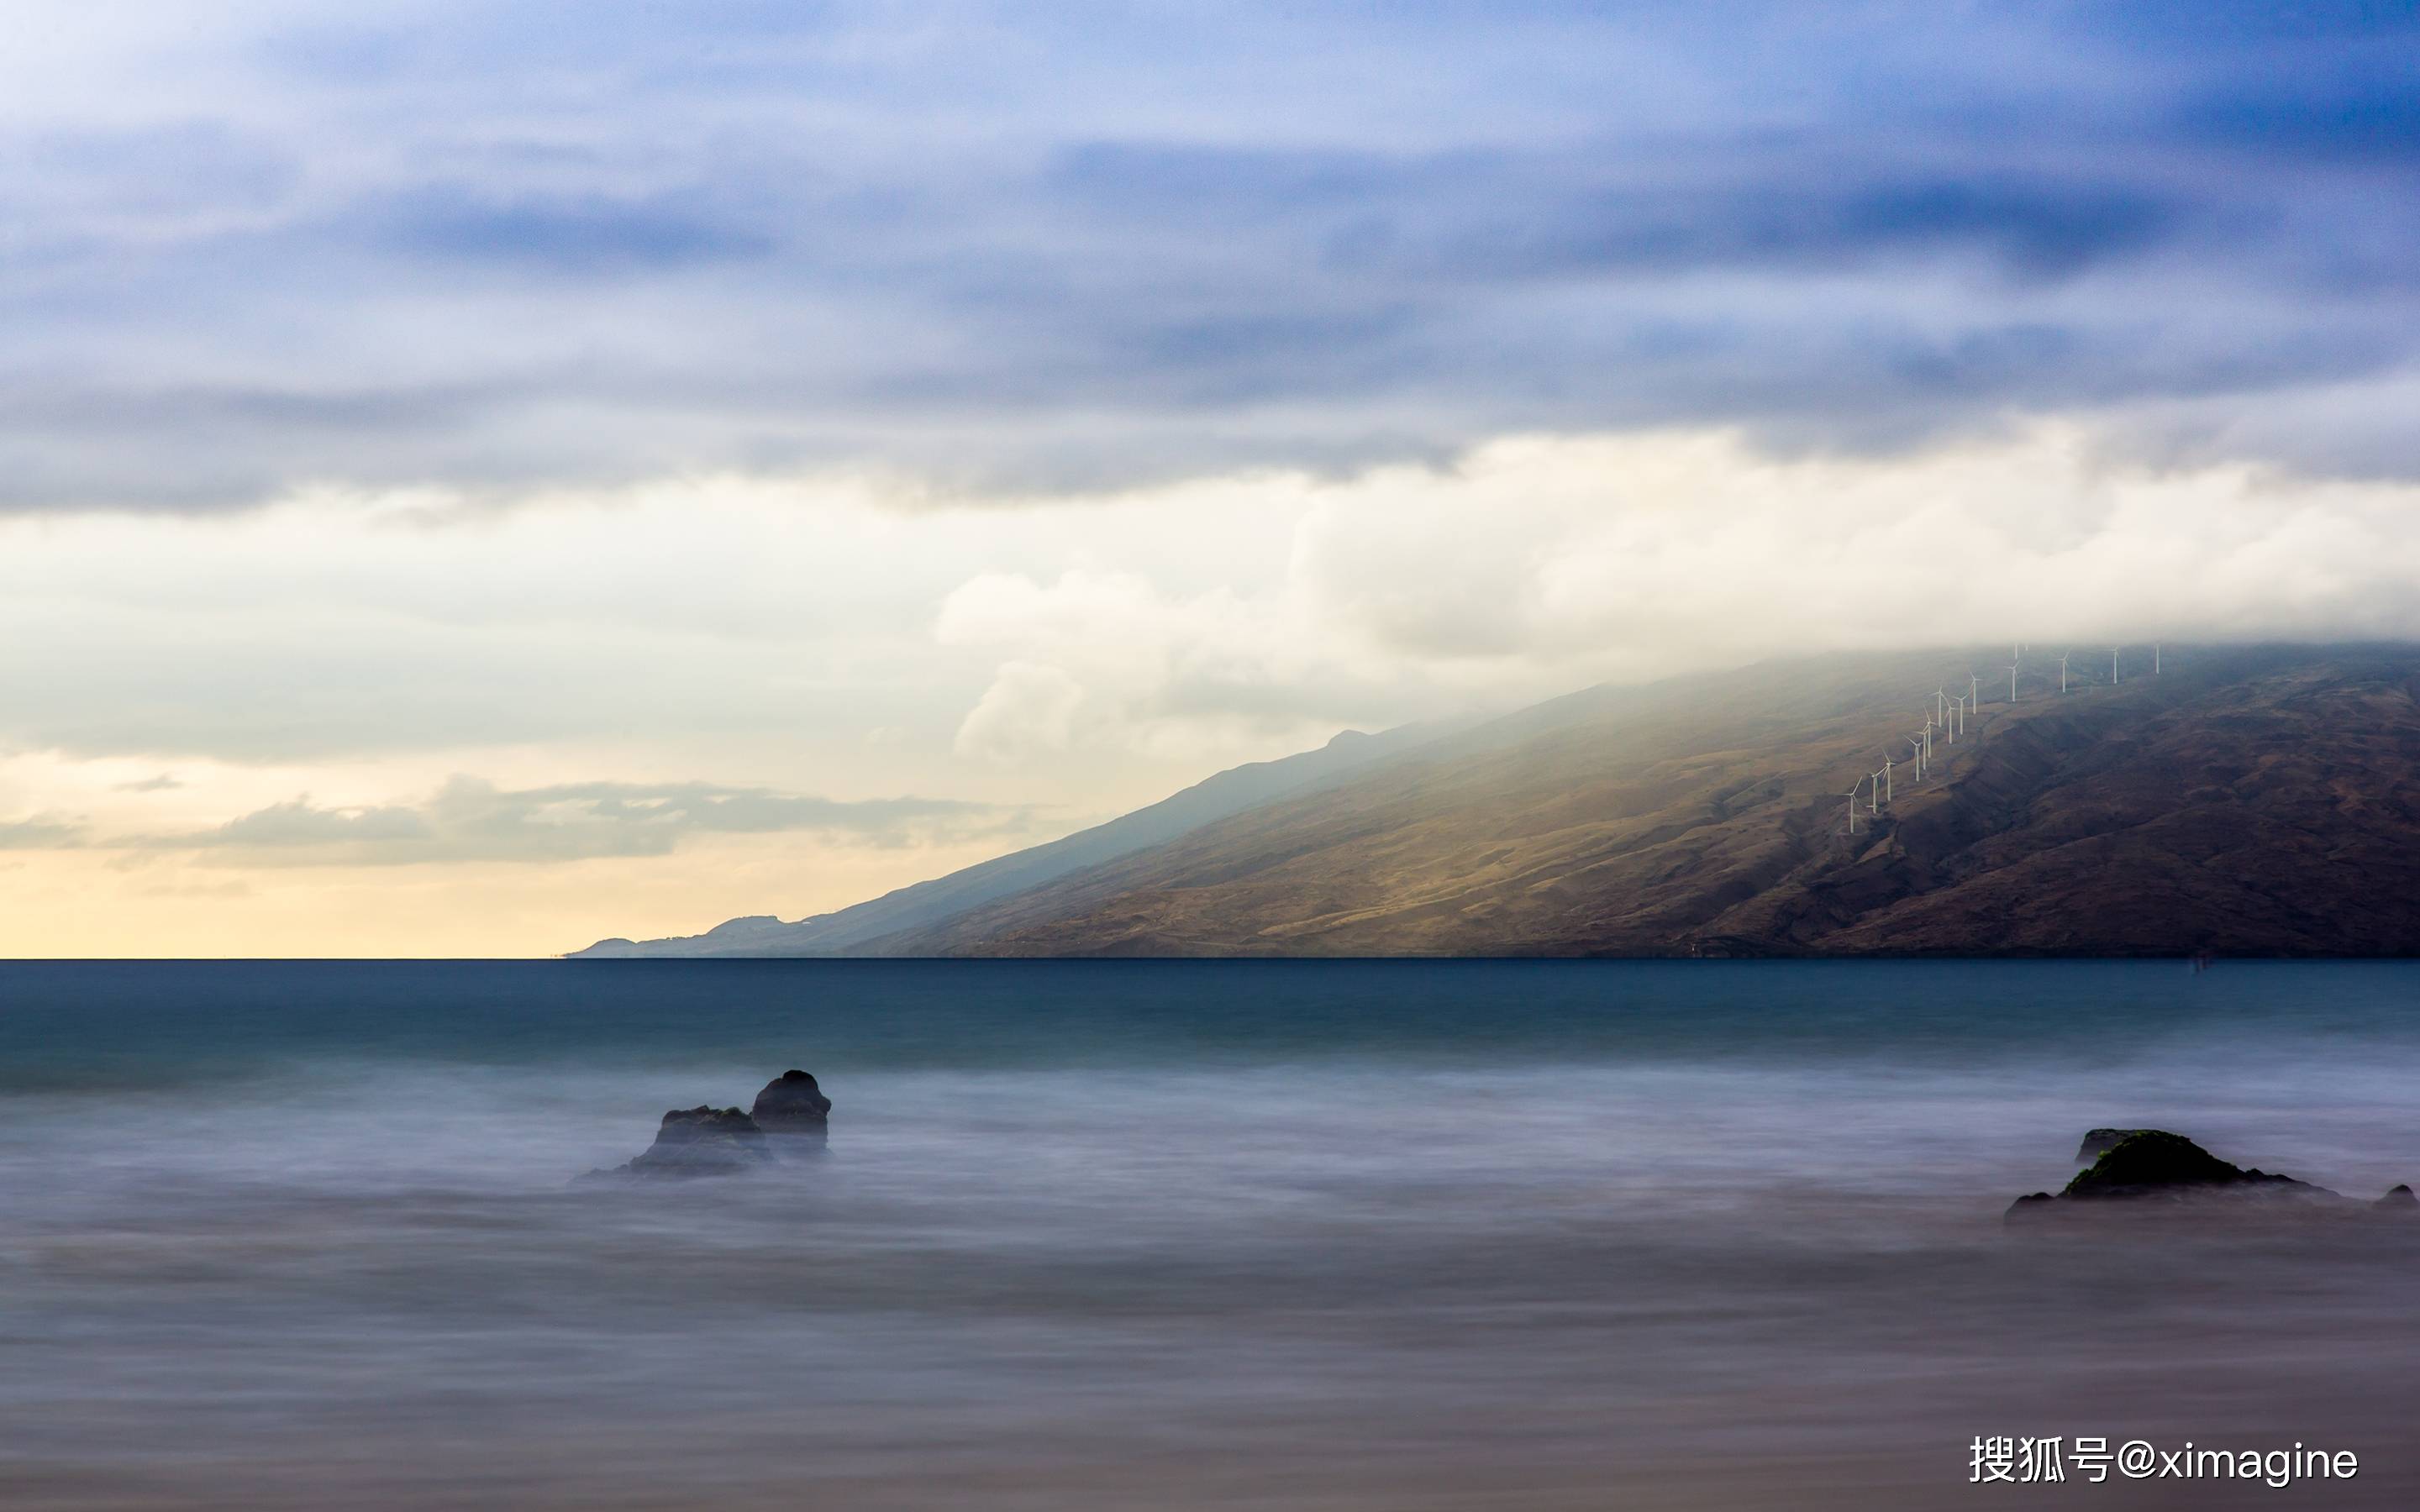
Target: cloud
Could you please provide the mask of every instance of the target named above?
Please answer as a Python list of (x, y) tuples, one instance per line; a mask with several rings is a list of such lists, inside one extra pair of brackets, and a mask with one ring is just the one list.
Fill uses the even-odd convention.
[(172, 774), (159, 774), (151, 778), (115, 784), (112, 791), (125, 793), (144, 794), (179, 789), (185, 784)]
[(632, 270), (667, 270), (762, 255), (772, 249), (768, 239), (663, 197), (624, 202), (594, 194), (566, 198), (526, 197), (504, 202), (488, 201), (457, 189), (419, 195), (397, 207), (391, 233), (397, 246), (409, 255), (525, 269), (544, 273), (601, 274)]
[(263, 867), (303, 865), (380, 866), (473, 861), (546, 863), (667, 855), (688, 839), (709, 834), (805, 833), (832, 843), (882, 846), (1013, 830), (1027, 817), (1022, 810), (980, 803), (911, 797), (847, 801), (696, 782), (660, 785), (595, 782), (505, 790), (475, 778), (457, 776), (425, 801), (410, 804), (323, 808), (304, 796), (261, 809), (209, 829), (138, 837), (123, 842), (142, 850), (206, 853), (223, 864)]
[(181, 900), (237, 900), (253, 896), (256, 890), (249, 882), (232, 881), (224, 883), (169, 884), (150, 885), (134, 889), (137, 895), (147, 898)]
[(1287, 602), (1255, 602), (1224, 586), (1188, 594), (1169, 593), (1140, 573), (1078, 568), (1047, 582), (1018, 574), (985, 574), (965, 582), (944, 600), (934, 630), (945, 647), (1013, 653), (959, 726), (954, 742), (958, 754), (1024, 764), (1082, 748), (1121, 747), (1143, 754), (1239, 757), (1276, 742), (1318, 743), (1374, 702), (1334, 660), (1318, 625), (1304, 622)]
[[(1020, 508), (897, 507), (868, 487), (705, 484), (582, 495), (428, 527), (403, 501), (291, 507), (223, 521), (109, 517), (0, 523), (0, 747), (117, 764), (0, 797), (0, 809), (92, 812), (109, 785), (172, 768), (225, 805), (108, 812), (117, 831), (222, 817), (297, 794), (419, 795), (450, 771), (523, 774), (509, 788), (590, 771), (696, 772), (783, 792), (919, 792), (1077, 806), (1148, 800), (1209, 770), (1359, 729), (1806, 647), (1988, 642), (2006, 636), (2419, 634), (2420, 578), (2404, 541), (2420, 492), (2389, 480), (2320, 483), (2235, 462), (2195, 438), (2220, 412), (2195, 400), (2110, 427), (2009, 423), (1997, 435), (1881, 455), (1776, 453), (1731, 428), (1507, 439), (1444, 467), (1396, 466), (1348, 477), (1266, 470), (1088, 500), (1027, 500)], [(2280, 445), (2325, 437), (2325, 407), (2232, 420)]]
[(1387, 469), (1346, 482), (1295, 481), (1301, 502), (1283, 574), (1248, 588), (1176, 592), (1147, 572), (1075, 569), (1051, 579), (998, 574), (974, 577), (947, 599), (935, 629), (943, 643), (1000, 656), (1000, 674), (959, 728), (960, 750), (1031, 762), (1086, 750), (1229, 749), (1282, 733), (1304, 744), (1349, 724), (1367, 728), (1449, 711), (1510, 707), (1600, 681), (1637, 683), (1776, 656), (1901, 647), (2299, 639), (2420, 638), (2420, 488), (2397, 483), (2313, 483), (2242, 465), (2142, 459), (2088, 431), (2052, 426), (1889, 458), (1768, 455), (1731, 432), (1505, 440), (1475, 452), (1456, 470)]
[(85, 829), (83, 825), (38, 815), (33, 818), (0, 822), (0, 850), (51, 850), (73, 848), (85, 843)]
[(1002, 664), (993, 681), (959, 726), (953, 747), (959, 754), (992, 760), (1013, 761), (1066, 750), (1075, 743), (1077, 720), (1087, 695), (1085, 686), (1062, 666), (1014, 660)]
[[(1776, 452), (1915, 450), (2044, 415), (2121, 424), (2157, 409), (2185, 444), (2309, 471), (2420, 477), (2420, 442), (2388, 396), (2420, 368), (2419, 96), (2399, 59), (2420, 39), (2402, 8), (2239, 4), (2106, 8), (1367, 6), (717, 6), (705, 12), (616, 0), (566, 8), (279, 0), (192, 29), (163, 7), (113, 8), (108, 26), (39, 0), (0, 73), (0, 508), (224, 507), (333, 484), (514, 491), (672, 475), (864, 467), (958, 490), (1113, 489), (1264, 467), (1331, 473), (1454, 455), (1505, 434), (1727, 426)], [(2326, 434), (2232, 423), (2319, 393), (2350, 397)]]
[(1722, 435), (1567, 442), (1507, 441), (1481, 453), (1454, 486), (1404, 473), (1336, 494), (1305, 527), (1295, 590), (1321, 607), (1322, 617), (1403, 656), (1584, 667), (1622, 681), (1790, 653), (1980, 642), (2420, 636), (2420, 551), (2408, 528), (2420, 494), (2409, 486), (2297, 483), (2245, 466), (2149, 467), (2099, 449), (2088, 435), (2051, 427), (2007, 440), (1948, 447), (1890, 460), (1765, 457)]

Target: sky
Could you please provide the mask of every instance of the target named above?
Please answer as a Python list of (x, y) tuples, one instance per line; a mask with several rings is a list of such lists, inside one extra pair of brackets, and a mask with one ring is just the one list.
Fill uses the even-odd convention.
[(1363, 729), (1807, 651), (1980, 643), (2420, 634), (2420, 14), (2387, 4), (1047, 4), (16, 0), (0, 10), (0, 955), (524, 955), (834, 907), (1125, 811), (1218, 770)]

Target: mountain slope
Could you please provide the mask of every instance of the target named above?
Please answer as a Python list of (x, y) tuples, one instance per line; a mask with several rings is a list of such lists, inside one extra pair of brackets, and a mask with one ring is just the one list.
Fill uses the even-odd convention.
[(937, 924), (979, 904), (1047, 883), (1057, 877), (1171, 840), (1195, 827), (1290, 793), (1322, 785), (1367, 764), (1447, 734), (1458, 726), (1417, 723), (1375, 734), (1347, 731), (1314, 751), (1224, 770), (1162, 801), (1044, 845), (1032, 847), (830, 913), (787, 923), (770, 915), (728, 920), (701, 935), (645, 941), (610, 938), (570, 954), (572, 958), (830, 955), (879, 935)]
[(1924, 783), (1893, 770), (1896, 801), (1846, 835), (1843, 792), (1890, 752), (1903, 763), (1932, 690), (1998, 661), (1927, 653), (1781, 666), (1547, 705), (1326, 786), (1238, 812), (1164, 842), (855, 948), (880, 954), (2134, 953), (2208, 949), (2251, 953), (2404, 954), (2420, 949), (2420, 648), (2209, 648), (2169, 654), (2163, 673), (2112, 686), (2076, 667), (2072, 693), (2058, 695), (2056, 663), (2034, 659), (2011, 705), (2004, 678)]

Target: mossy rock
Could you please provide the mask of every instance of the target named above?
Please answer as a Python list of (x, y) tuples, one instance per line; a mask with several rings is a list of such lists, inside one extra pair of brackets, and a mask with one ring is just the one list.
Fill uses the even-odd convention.
[(2108, 1127), (2100, 1127), (2087, 1131), (2081, 1142), (2075, 1158), (2080, 1163), (2092, 1163), (2126, 1138), (2138, 1134), (2154, 1133), (2159, 1131)]

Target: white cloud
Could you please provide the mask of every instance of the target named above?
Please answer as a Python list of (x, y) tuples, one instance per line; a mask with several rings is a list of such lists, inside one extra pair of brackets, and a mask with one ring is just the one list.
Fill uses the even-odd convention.
[(1141, 568), (1082, 567), (1047, 580), (1016, 574), (979, 574), (944, 600), (936, 639), (1006, 657), (1000, 677), (961, 727), (959, 749), (999, 756), (1086, 748), (1228, 749), (1280, 731), (1300, 741), (1338, 727), (1532, 700), (1600, 680), (1637, 680), (1779, 655), (1931, 644), (2420, 635), (2420, 488), (2397, 484), (2296, 480), (2242, 465), (2157, 467), (2129, 458), (2083, 427), (2044, 424), (1994, 440), (1900, 456), (1775, 458), (1728, 432), (1501, 440), (1448, 470), (1392, 468), (1337, 484), (1295, 477), (1267, 485), (1295, 502), (1290, 548), (1277, 569), (1232, 587), (1170, 592)]
[(1190, 593), (1163, 589), (1140, 571), (1076, 568), (1045, 582), (1019, 574), (982, 574), (945, 598), (936, 623), (935, 639), (944, 646), (1013, 654), (958, 732), (959, 751), (1011, 761), (1078, 747), (1099, 747), (1200, 759), (1259, 755), (1321, 740), (1368, 702), (1350, 692), (1355, 678), (1337, 664), (1288, 592), (1280, 563), (1269, 563), (1246, 592), (1224, 586)]
[(2111, 460), (2081, 432), (2047, 425), (2014, 438), (1889, 459), (1771, 459), (1721, 434), (1501, 442), (1476, 453), (1455, 475), (1394, 471), (1334, 492), (1306, 526), (1295, 587), (1330, 621), (1414, 663), (1480, 656), (1582, 674), (1721, 664), (1784, 653), (2005, 640), (2238, 639), (2249, 636), (2332, 637), (2420, 632), (2420, 542), (2410, 529), (2420, 490), (2407, 486), (2287, 481), (2241, 465), (2162, 470)]
[[(556, 489), (508, 512), (468, 510), (431, 494), (325, 496), (225, 521), (106, 517), (0, 522), (0, 746), (115, 763), (108, 782), (24, 794), (18, 807), (56, 808), (177, 765), (278, 767), (290, 795), (331, 764), (416, 760), (420, 781), (466, 768), (535, 786), (577, 769), (876, 797), (901, 787), (1098, 810), (1334, 732), (1793, 651), (2018, 639), (2382, 635), (2420, 631), (2420, 543), (2406, 527), (2420, 491), (2398, 484), (2296, 479), (2229, 462), (2153, 467), (2082, 424), (2043, 424), (1986, 440), (1891, 456), (1775, 457), (1728, 431), (1498, 440), (1446, 468), (1390, 467), (1343, 480), (1266, 471), (1099, 498), (914, 506), (861, 477), (675, 480), (593, 494)], [(389, 771), (352, 790), (408, 792)]]
[(1017, 761), (1042, 754), (1064, 752), (1075, 743), (1077, 720), (1086, 700), (1085, 687), (1061, 666), (1018, 660), (1002, 664), (990, 686), (959, 726), (954, 745), (959, 754), (998, 761)]

